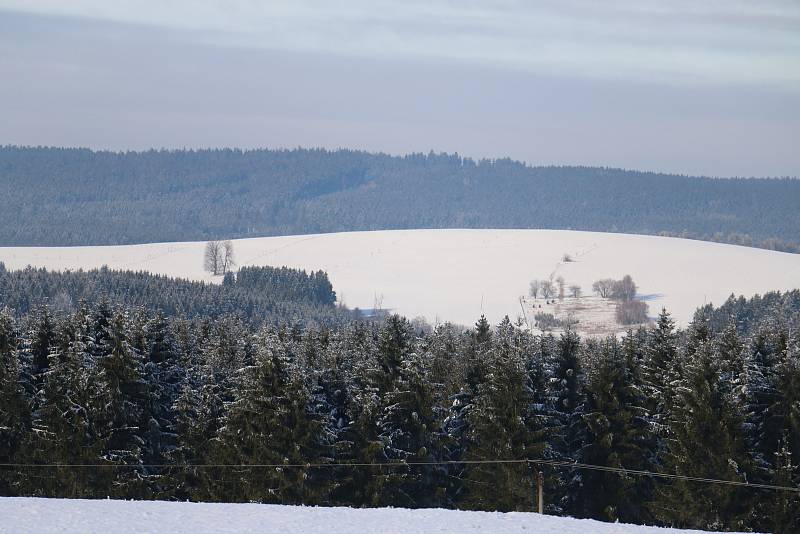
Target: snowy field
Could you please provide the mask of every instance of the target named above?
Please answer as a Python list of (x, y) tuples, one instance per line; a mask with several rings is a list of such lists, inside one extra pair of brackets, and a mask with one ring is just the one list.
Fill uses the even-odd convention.
[[(423, 316), (432, 321), (450, 321), (467, 325), (474, 323), (483, 311), (493, 323), (507, 314), (514, 318), (522, 314), (519, 297), (527, 292), (531, 278), (546, 279), (552, 274), (564, 277), (568, 285), (577, 284), (590, 294), (592, 281), (602, 278), (619, 278), (626, 274), (632, 275), (649, 304), (653, 316), (665, 305), (682, 325), (690, 320), (696, 307), (706, 302), (721, 304), (732, 292), (749, 296), (771, 290), (786, 290), (800, 287), (800, 255), (730, 245), (662, 237), (590, 232), (542, 230), (406, 230), (342, 233), (246, 239), (234, 241), (237, 264), (285, 266), (327, 271), (340, 298), (349, 306), (371, 309), (376, 303), (410, 317)], [(10, 268), (22, 268), (29, 265), (58, 269), (95, 268), (105, 264), (114, 269), (146, 270), (166, 275), (209, 281), (215, 279), (202, 269), (204, 242), (187, 242), (101, 247), (0, 247), (0, 259)], [(572, 255), (573, 263), (561, 263), (564, 254)]]
[(416, 534), (524, 533), (529, 534), (653, 534), (688, 533), (697, 531), (655, 528), (539, 515), (532, 513), (497, 513), (442, 510), (320, 508), (249, 504), (223, 504), (135, 501), (16, 498), (0, 498), (0, 533), (75, 534), (112, 533), (118, 534), (171, 533), (203, 534), (209, 533), (343, 534), (347, 533)]
[[(536, 334), (542, 333), (542, 329), (537, 327), (536, 320), (536, 315), (540, 313), (551, 314), (561, 320), (566, 320), (571, 323), (573, 328), (583, 335), (604, 337), (611, 334), (624, 335), (630, 327), (618, 324), (616, 320), (616, 300), (589, 295), (578, 298), (567, 296), (563, 299), (523, 298), (522, 303), (526, 320)], [(560, 327), (549, 327), (547, 331), (557, 334), (566, 330)]]

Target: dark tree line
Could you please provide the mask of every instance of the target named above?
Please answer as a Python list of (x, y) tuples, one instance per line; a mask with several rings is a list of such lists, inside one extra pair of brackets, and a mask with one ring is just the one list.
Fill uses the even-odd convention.
[(0, 306), (6, 306), (16, 314), (25, 314), (46, 302), (56, 311), (72, 313), (82, 300), (92, 304), (104, 299), (132, 307), (142, 306), (171, 315), (180, 315), (190, 319), (200, 317), (214, 318), (233, 314), (251, 325), (258, 326), (264, 323), (275, 325), (286, 323), (304, 326), (345, 324), (360, 314), (336, 305), (336, 295), (326, 273), (322, 271), (311, 272), (283, 267), (245, 267), (235, 273), (228, 273), (221, 284), (211, 284), (171, 278), (146, 272), (118, 271), (105, 268), (83, 271), (56, 272), (38, 268), (8, 271), (0, 261)]
[(336, 295), (326, 273), (322, 271), (307, 273), (303, 270), (293, 269), (285, 267), (276, 268), (270, 267), (242, 267), (238, 272), (234, 280), (230, 276), (226, 282), (247, 290), (251, 292), (263, 292), (280, 301), (295, 301), (306, 302), (321, 306), (333, 306), (336, 301)]
[[(24, 467), (1, 465), (0, 492), (4, 495), (256, 502), (317, 505), (439, 507), (485, 510), (531, 510), (533, 471), (524, 464), (434, 464), (438, 461), (548, 459), (794, 487), (800, 486), (800, 336), (776, 323), (762, 326), (757, 334), (740, 336), (733, 321), (719, 331), (702, 317), (680, 332), (664, 312), (654, 328), (630, 332), (625, 338), (583, 341), (570, 331), (559, 337), (530, 335), (507, 320), (492, 328), (483, 318), (467, 332), (446, 324), (425, 335), (400, 316), (390, 316), (380, 323), (354, 322), (334, 329), (252, 326), (232, 317), (185, 319), (101, 300), (95, 304), (79, 303), (69, 315), (40, 306), (20, 318), (7, 311), (0, 314), (0, 464), (37, 464)], [(545, 466), (548, 512), (604, 520), (701, 528), (797, 532), (800, 504), (797, 494)], [(396, 467), (348, 467), (340, 463), (406, 462)]]
[(0, 245), (89, 245), (198, 240), (358, 230), (425, 228), (553, 228), (671, 235), (798, 252), (800, 181), (793, 179), (714, 179), (585, 167), (531, 167), (508, 159), (475, 161), (449, 154), (416, 154), (400, 157), (345, 150), (202, 150), (196, 151), (98, 152), (82, 149), (35, 148), (0, 146), (0, 196), (11, 209), (0, 210)]
[(742, 335), (751, 335), (757, 333), (762, 326), (777, 322), (785, 328), (800, 329), (800, 290), (795, 289), (787, 292), (774, 291), (748, 298), (740, 296), (731, 295), (724, 304), (716, 308), (710, 304), (702, 307), (695, 313), (699, 317), (707, 317), (713, 329), (721, 330), (733, 316), (738, 331)]

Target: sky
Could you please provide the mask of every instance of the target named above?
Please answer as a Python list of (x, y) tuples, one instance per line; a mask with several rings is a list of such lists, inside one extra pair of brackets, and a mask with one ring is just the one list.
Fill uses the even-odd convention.
[(800, 176), (800, 2), (793, 0), (738, 1), (568, 0), (539, 1), (357, 0), (350, 1), (166, 0), (0, 0), (0, 144), (75, 146), (117, 150), (221, 146), (252, 147), (343, 147), (399, 154), (410, 152), (454, 152), (476, 158), (512, 157), (534, 165), (596, 165), (711, 176)]

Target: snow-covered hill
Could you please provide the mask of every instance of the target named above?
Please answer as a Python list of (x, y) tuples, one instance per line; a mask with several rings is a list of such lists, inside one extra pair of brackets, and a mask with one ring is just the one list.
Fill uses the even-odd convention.
[(320, 508), (253, 504), (223, 504), (138, 501), (44, 499), (30, 498), (0, 498), (0, 532), (19, 534), (86, 534), (101, 533), (132, 534), (156, 533), (219, 534), (229, 533), (328, 534), (362, 533), (401, 534), (435, 533), (440, 534), (500, 533), (571, 534), (655, 534), (688, 533), (697, 531), (668, 529), (545, 516), (533, 513), (498, 513), (443, 510)]
[[(800, 287), (800, 255), (698, 241), (640, 235), (548, 230), (409, 230), (341, 233), (247, 239), (234, 241), (238, 265), (274, 265), (326, 270), (339, 296), (351, 307), (372, 308), (377, 300), (384, 309), (392, 309), (409, 316), (471, 324), (484, 312), (493, 323), (507, 313), (513, 318), (521, 314), (518, 297), (526, 292), (531, 278), (546, 279), (552, 274), (563, 276), (568, 285), (579, 284), (587, 294), (596, 279), (631, 274), (649, 303), (652, 315), (665, 305), (683, 325), (690, 319), (696, 307), (708, 301), (719, 305), (732, 293), (751, 295), (771, 290), (786, 290)], [(110, 268), (141, 270), (199, 280), (213, 280), (202, 268), (204, 242), (192, 242), (103, 247), (40, 248), (36, 247), (0, 248), (0, 259), (11, 269), (29, 265), (60, 269), (94, 268), (107, 264)], [(563, 255), (569, 254), (574, 262), (562, 263)]]

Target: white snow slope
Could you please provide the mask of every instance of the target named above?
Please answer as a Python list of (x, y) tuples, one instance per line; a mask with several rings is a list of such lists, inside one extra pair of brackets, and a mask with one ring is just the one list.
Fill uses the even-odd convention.
[[(382, 306), (410, 317), (423, 316), (434, 322), (448, 321), (468, 325), (475, 322), (483, 310), (492, 323), (508, 314), (512, 319), (521, 314), (518, 297), (526, 293), (531, 278), (547, 279), (551, 273), (565, 277), (567, 284), (578, 284), (589, 294), (593, 280), (631, 274), (648, 301), (652, 316), (665, 306), (680, 324), (687, 324), (696, 308), (708, 301), (719, 305), (732, 293), (748, 296), (772, 290), (786, 290), (800, 287), (800, 255), (730, 245), (655, 236), (552, 230), (404, 230), (341, 233), (245, 239), (234, 241), (237, 264), (285, 266), (327, 271), (339, 296), (348, 306), (371, 309), (382, 296)], [(215, 280), (202, 269), (204, 242), (186, 242), (102, 247), (0, 247), (0, 259), (10, 268), (22, 268), (28, 265), (59, 269), (95, 268), (105, 264), (114, 269), (140, 270), (197, 280)], [(564, 254), (572, 255), (574, 263), (560, 263)]]
[(0, 498), (0, 533), (75, 534), (109, 533), (120, 534), (171, 533), (201, 534), (209, 533), (343, 534), (347, 533), (414, 534), (526, 533), (541, 534), (665, 534), (698, 532), (546, 516), (533, 513), (499, 513), (438, 510), (324, 508), (250, 504), (221, 504), (150, 501), (84, 500), (25, 498)]

